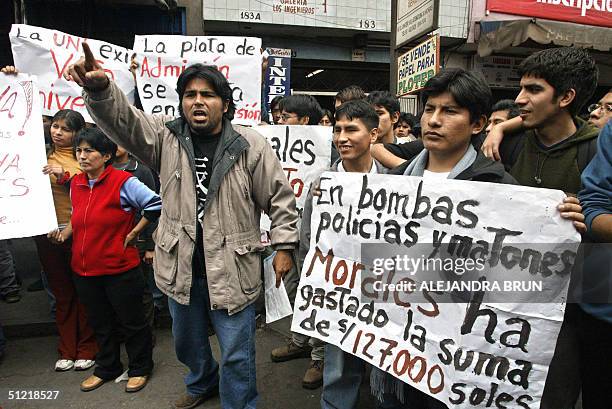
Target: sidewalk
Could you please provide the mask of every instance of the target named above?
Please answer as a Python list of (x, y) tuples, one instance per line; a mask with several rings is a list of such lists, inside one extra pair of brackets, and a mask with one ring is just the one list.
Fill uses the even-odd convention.
[[(136, 394), (128, 394), (124, 392), (125, 383), (107, 383), (95, 391), (84, 393), (79, 390), (79, 383), (93, 371), (78, 372), (74, 371), (59, 373), (53, 372), (53, 365), (56, 359), (56, 336), (51, 336), (9, 340), (6, 357), (0, 364), (0, 409), (37, 408), (72, 408), (76, 409), (101, 408), (168, 409), (172, 403), (185, 390), (182, 378), (186, 370), (176, 359), (173, 348), (171, 333), (169, 329), (157, 329), (157, 345), (154, 351), (155, 368), (153, 376), (146, 388)], [(313, 391), (306, 390), (301, 387), (301, 380), (309, 361), (304, 359), (281, 363), (271, 363), (270, 358), (271, 350), (285, 341), (283, 337), (269, 327), (257, 330), (257, 380), (260, 397), (258, 408), (267, 409), (311, 409), (320, 408), (319, 402), (321, 389)], [(9, 391), (58, 391), (57, 398), (52, 400), (9, 400)], [(360, 408), (374, 408), (374, 402), (370, 396), (368, 385), (364, 384), (362, 388), (362, 397)], [(220, 399), (216, 398), (203, 404), (200, 408), (220, 409)], [(217, 339), (212, 336), (211, 341), (215, 355), (219, 354)], [(127, 360), (124, 355), (124, 365)]]
[[(162, 317), (159, 328), (155, 331), (157, 343), (154, 353), (155, 368), (152, 378), (146, 388), (135, 394), (124, 393), (125, 384), (108, 383), (93, 392), (84, 393), (79, 390), (79, 383), (93, 371), (56, 373), (52, 368), (57, 358), (57, 340), (55, 324), (51, 315), (46, 292), (26, 292), (27, 285), (38, 279), (40, 270), (33, 241), (29, 239), (12, 240), (17, 271), (23, 281), (21, 302), (11, 304), (0, 302), (0, 322), (8, 339), (6, 355), (0, 366), (0, 409), (41, 408), (72, 408), (76, 409), (101, 408), (167, 409), (184, 391), (183, 377), (187, 369), (176, 359), (170, 327), (170, 316)], [(271, 363), (270, 354), (272, 349), (285, 343), (290, 333), (290, 317), (259, 329), (256, 334), (256, 357), (258, 389), (260, 395), (258, 409), (320, 409), (320, 389), (312, 391), (301, 388), (301, 380), (310, 362), (306, 358), (282, 363)], [(33, 395), (35, 391), (57, 391), (56, 398), (48, 400), (9, 400), (9, 391), (19, 391), (24, 395)], [(359, 409), (374, 408), (375, 403), (369, 392), (369, 383), (365, 381), (361, 389), (361, 401)], [(219, 398), (214, 398), (197, 408), (221, 409)], [(219, 356), (218, 340), (213, 336), (211, 342), (215, 356)], [(124, 352), (123, 363), (128, 363)]]

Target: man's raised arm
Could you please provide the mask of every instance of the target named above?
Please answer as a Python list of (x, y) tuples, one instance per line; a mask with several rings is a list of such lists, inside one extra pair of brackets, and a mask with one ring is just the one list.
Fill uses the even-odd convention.
[(64, 78), (69, 81), (73, 81), (83, 88), (83, 98), (88, 111), (96, 124), (109, 138), (126, 149), (142, 162), (159, 173), (161, 140), (163, 136), (166, 122), (172, 119), (172, 117), (147, 115), (130, 104), (127, 98), (119, 88), (106, 74), (99, 63), (95, 59), (87, 43), (83, 42), (84, 56), (65, 70)]

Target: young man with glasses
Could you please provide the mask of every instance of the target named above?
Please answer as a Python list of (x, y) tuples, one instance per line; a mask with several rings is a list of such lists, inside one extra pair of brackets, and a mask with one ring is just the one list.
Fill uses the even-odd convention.
[(318, 125), (318, 124), (322, 117), (322, 108), (313, 96), (307, 95), (292, 95), (283, 98), (279, 104), (281, 115), (278, 124), (281, 125)]
[(610, 118), (612, 118), (612, 89), (610, 89), (608, 93), (601, 98), (596, 104), (593, 104), (588, 107), (589, 117), (588, 122), (598, 128), (602, 130)]

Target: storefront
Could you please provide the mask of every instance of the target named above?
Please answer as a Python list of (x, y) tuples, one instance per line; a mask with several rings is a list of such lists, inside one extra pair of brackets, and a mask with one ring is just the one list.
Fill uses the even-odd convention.
[(495, 99), (514, 98), (518, 90), (519, 80), (516, 69), (522, 60), (532, 53), (544, 48), (566, 46), (575, 46), (589, 49), (598, 66), (600, 74), (598, 87), (590, 103), (596, 101), (612, 88), (612, 3), (604, 1), (584, 2), (564, 2), (540, 0), (521, 0), (512, 2), (496, 0), (474, 0), (471, 21), (471, 32), (467, 42), (475, 46), (475, 54), (472, 59), (472, 67), (482, 71), (493, 90)]
[(272, 0), (268, 2), (227, 1), (203, 0), (203, 16), (206, 35), (244, 35), (262, 38), (264, 48), (291, 49), (290, 89), (294, 92), (310, 93), (317, 97), (325, 108), (329, 108), (334, 102), (329, 96), (350, 85), (356, 84), (368, 91), (387, 88), (389, 81), (389, 57), (390, 1), (365, 1), (358, 4), (351, 0), (338, 0), (334, 2), (302, 0)]

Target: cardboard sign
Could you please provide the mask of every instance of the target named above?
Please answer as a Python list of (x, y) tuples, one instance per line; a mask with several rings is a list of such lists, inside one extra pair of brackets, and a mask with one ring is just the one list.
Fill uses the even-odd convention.
[(295, 302), (292, 330), (335, 345), (454, 408), (486, 407), (502, 403), (506, 408), (538, 407), (563, 318), (569, 279), (580, 238), (571, 222), (561, 218), (556, 208), (565, 196), (561, 191), (506, 185), (449, 180), (440, 181), (407, 176), (367, 175), (356, 173), (323, 173), (320, 184), (321, 196), (316, 200), (312, 217), (310, 250), (305, 260)]
[(58, 31), (24, 24), (13, 24), (9, 34), (15, 65), (20, 72), (35, 75), (43, 114), (48, 115), (53, 115), (61, 109), (72, 109), (81, 113), (87, 122), (93, 122), (86, 109), (81, 95), (82, 89), (76, 83), (67, 81), (62, 76), (65, 69), (70, 65), (75, 63), (83, 54), (82, 43), (86, 40), (95, 58), (107, 74), (128, 97), (129, 101), (133, 102), (135, 84), (129, 69), (132, 52), (125, 48), (99, 40), (87, 39)]
[(237, 110), (232, 123), (251, 126), (258, 125), (261, 121), (261, 39), (245, 37), (207, 37), (163, 36), (156, 35), (152, 36), (136, 36), (134, 46), (140, 66), (137, 71), (137, 82), (141, 101), (144, 111), (153, 114), (161, 113), (178, 117), (179, 96), (176, 92), (176, 82), (181, 73), (189, 66), (198, 63), (216, 66), (229, 82), (232, 89), (232, 97)]
[(321, 126), (276, 126), (262, 126), (254, 128), (269, 141), (279, 160), (295, 193), (298, 213), (301, 217), (311, 184), (321, 173), (329, 168), (331, 164), (331, 152), (332, 128)]
[(37, 88), (33, 78), (21, 73), (17, 76), (0, 74), (0, 240), (45, 234), (57, 228), (57, 224), (49, 178), (41, 172), (43, 167), (47, 163), (46, 159), (41, 107)]
[(164, 114), (174, 116), (179, 116), (179, 96), (176, 90), (177, 79), (184, 70), (189, 66), (196, 63), (202, 63), (208, 65), (215, 65), (228, 81), (232, 90), (232, 97), (236, 108), (233, 123), (252, 126), (259, 124), (261, 120), (261, 87), (256, 74), (261, 72), (261, 68), (257, 59), (241, 56), (202, 56), (196, 59), (192, 59), (137, 53), (137, 59), (140, 64), (136, 75), (140, 99), (145, 112), (152, 114)]
[(136, 35), (134, 41), (134, 51), (136, 52), (169, 56), (177, 56), (181, 58), (197, 58), (206, 55), (210, 56), (231, 55), (257, 57), (261, 63), (261, 39), (254, 37), (228, 36), (192, 36), (170, 35)]

